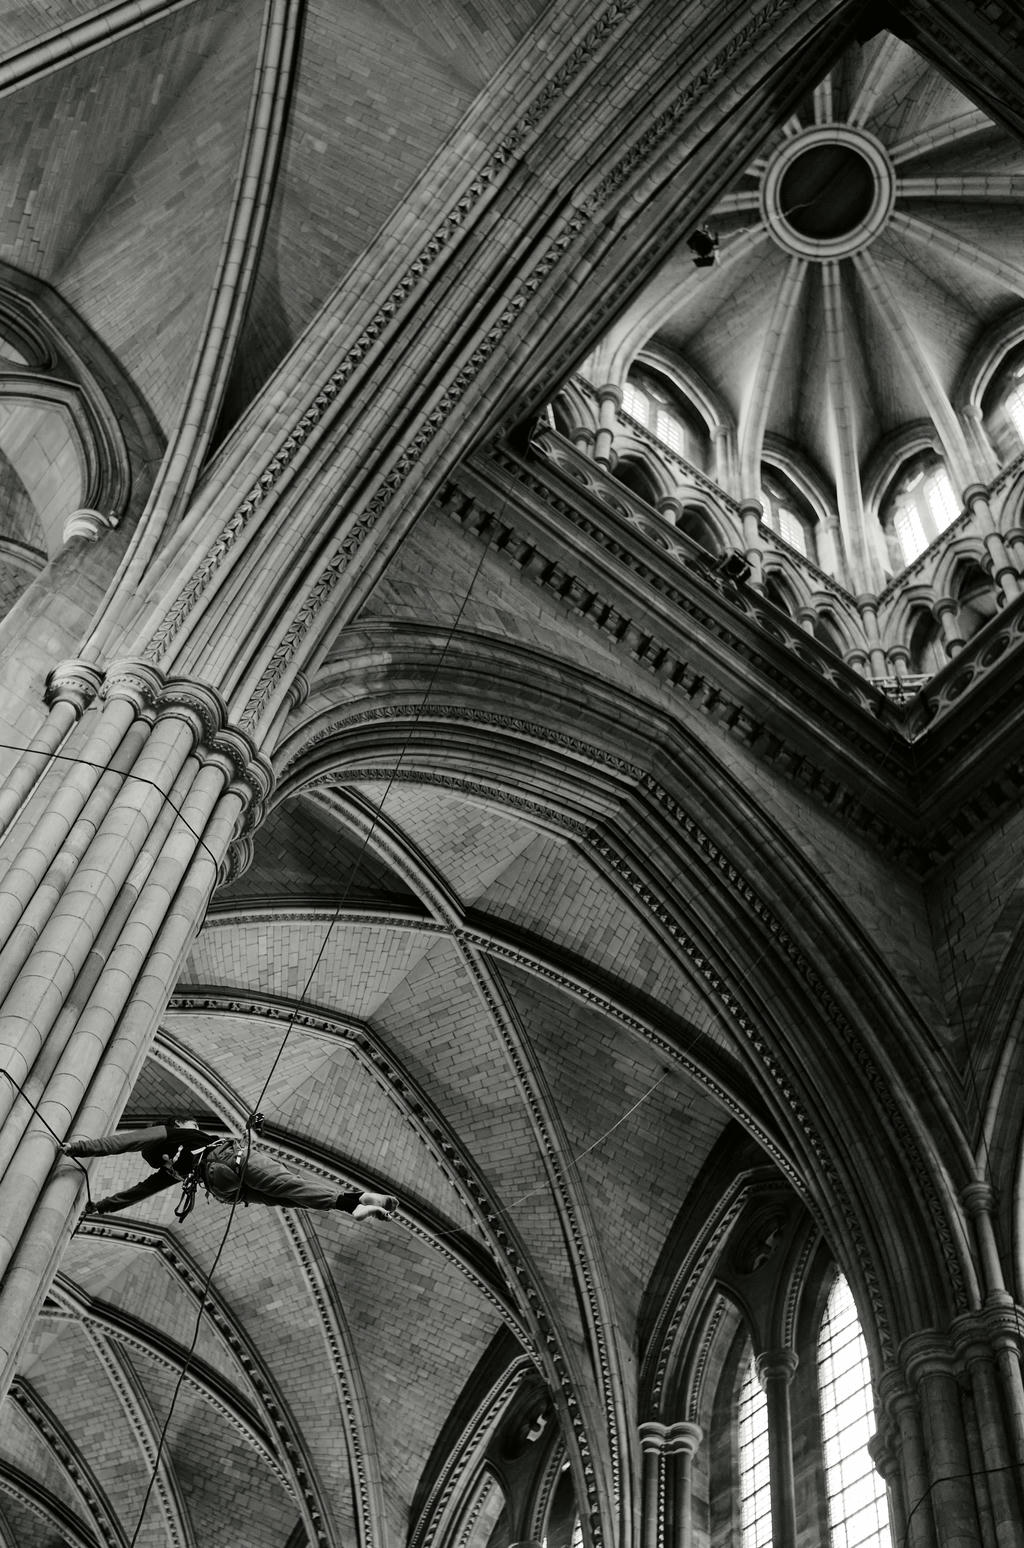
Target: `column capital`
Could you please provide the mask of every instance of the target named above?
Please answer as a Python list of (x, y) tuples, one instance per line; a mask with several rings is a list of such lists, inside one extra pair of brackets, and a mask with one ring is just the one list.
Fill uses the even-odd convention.
[(966, 1184), (960, 1191), (960, 1197), (968, 1214), (972, 1219), (992, 1213), (995, 1203), (994, 1192), (990, 1183), (978, 1180)]
[(741, 500), (738, 504), (738, 510), (741, 517), (745, 515), (755, 515), (759, 521), (764, 517), (764, 508), (761, 500), (753, 497), (749, 497)]
[(659, 1455), (664, 1451), (668, 1429), (666, 1425), (657, 1421), (645, 1421), (639, 1425), (638, 1430), (642, 1451), (648, 1454), (655, 1454)]
[(596, 389), (596, 394), (600, 403), (612, 402), (616, 408), (621, 407), (624, 395), (622, 385), (614, 383), (606, 383)]
[(704, 1438), (703, 1428), (697, 1424), (687, 1421), (680, 1421), (667, 1428), (664, 1447), (666, 1454), (692, 1456), (696, 1452)]
[(50, 707), (59, 702), (66, 702), (72, 705), (79, 717), (93, 701), (102, 687), (103, 672), (93, 664), (82, 660), (73, 658), (57, 664), (48, 674), (44, 692), (44, 702)]
[(104, 674), (101, 695), (105, 700), (124, 699), (131, 703), (139, 715), (155, 720), (173, 716), (186, 722), (194, 739), (193, 751), (205, 762), (220, 762), (230, 787), (236, 789), (244, 801), (244, 832), (259, 824), (275, 782), (272, 766), (246, 731), (229, 724), (225, 701), (216, 689), (198, 679), (166, 676), (147, 661), (130, 659), (114, 663)]
[(116, 517), (90, 508), (80, 508), (69, 514), (65, 519), (62, 529), (62, 540), (66, 544), (75, 538), (82, 538), (91, 542), (97, 541), (102, 533), (117, 526), (118, 522)]
[(756, 1358), (755, 1363), (756, 1373), (763, 1386), (770, 1380), (782, 1380), (788, 1385), (794, 1375), (800, 1361), (795, 1351), (785, 1348), (762, 1351)]
[(974, 505), (980, 501), (984, 501), (987, 505), (989, 497), (989, 490), (987, 486), (976, 482), (968, 485), (963, 492), (963, 504), (969, 510), (973, 510)]
[(923, 1380), (932, 1375), (951, 1376), (955, 1375), (953, 1355), (949, 1341), (932, 1328), (910, 1336), (901, 1345), (900, 1352), (904, 1368), (910, 1381), (916, 1386)]

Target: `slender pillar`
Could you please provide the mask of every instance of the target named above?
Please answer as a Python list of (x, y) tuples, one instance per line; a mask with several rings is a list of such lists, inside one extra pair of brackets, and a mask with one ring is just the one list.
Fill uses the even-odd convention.
[(764, 1351), (756, 1359), (756, 1371), (766, 1395), (768, 1416), (772, 1519), (774, 1548), (796, 1548), (795, 1485), (793, 1457), (790, 1385), (798, 1363), (798, 1356), (790, 1348)]
[(0, 944), (0, 1067), (8, 1073), (0, 1085), (0, 1394), (7, 1391), (23, 1342), (77, 1218), (82, 1172), (57, 1157), (55, 1138), (74, 1130), (91, 1137), (113, 1126), (120, 1115), (230, 847), (259, 816), (273, 776), (246, 736), (229, 728), (219, 695), (200, 683), (165, 678), (146, 663), (127, 662), (106, 672), (99, 706), (63, 745), (67, 755), (80, 758), (40, 814), (29, 811), (10, 826), (1, 846), (11, 856), (0, 891)]
[(956, 1328), (958, 1357), (968, 1373), (976, 1420), (976, 1467), (980, 1480), (984, 1479), (992, 1535), (999, 1548), (1024, 1548), (1024, 1503), (1017, 1479), (1020, 1469), (1015, 1464), (1012, 1441), (1004, 1421), (996, 1356), (983, 1318), (973, 1314), (958, 1319)]
[(701, 1426), (681, 1420), (669, 1428), (665, 1438), (666, 1476), (666, 1488), (671, 1501), (669, 1516), (673, 1530), (665, 1548), (693, 1548), (694, 1537), (692, 1471), (693, 1457), (703, 1438)]
[(740, 503), (739, 510), (741, 516), (745, 556), (751, 568), (750, 584), (759, 590), (763, 588), (763, 557), (764, 549), (760, 531), (760, 524), (763, 512), (761, 502), (756, 499), (745, 499)]
[(878, 627), (877, 600), (874, 595), (864, 594), (855, 598), (864, 628), (868, 652), (871, 677), (880, 678), (887, 675), (887, 662)]
[(907, 1539), (907, 1521), (905, 1513), (898, 1452), (891, 1442), (890, 1435), (879, 1432), (868, 1441), (868, 1449), (877, 1471), (885, 1482), (893, 1543), (904, 1544)]
[(602, 466), (611, 467), (613, 462), (613, 445), (622, 398), (621, 388), (613, 384), (608, 384), (599, 389), (599, 426), (594, 443), (594, 460)]
[(989, 502), (987, 489), (981, 485), (971, 485), (964, 491), (964, 500), (983, 539), (992, 567), (992, 574), (998, 590), (1000, 606), (1012, 601), (1023, 592), (1021, 578), (1008, 553), (1002, 537), (996, 525)]
[(929, 1473), (928, 1489), (934, 1518), (936, 1542), (943, 1548), (976, 1548), (982, 1536), (971, 1479), (971, 1464), (955, 1367), (946, 1342), (930, 1332), (908, 1338), (903, 1348), (905, 1369), (918, 1398)]
[(898, 1371), (889, 1370), (879, 1381), (879, 1394), (890, 1425), (891, 1449), (897, 1453), (899, 1464), (898, 1475), (894, 1475), (893, 1484), (898, 1484), (901, 1499), (899, 1512), (894, 1512), (893, 1520), (902, 1519), (901, 1548), (934, 1548), (936, 1537), (929, 1475), (918, 1401)]
[(666, 1427), (657, 1421), (649, 1421), (640, 1425), (639, 1432), (641, 1445), (642, 1535), (642, 1548), (660, 1548), (664, 1541), (663, 1502), (663, 1469)]
[(933, 604), (932, 611), (940, 625), (946, 654), (951, 658), (962, 650), (965, 642), (958, 629), (957, 624), (958, 605), (951, 597), (938, 598)]

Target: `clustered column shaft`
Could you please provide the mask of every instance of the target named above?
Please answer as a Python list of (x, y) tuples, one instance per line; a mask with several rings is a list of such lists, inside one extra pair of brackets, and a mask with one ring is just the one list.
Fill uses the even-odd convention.
[(271, 785), (269, 769), (244, 736), (227, 727), (223, 703), (204, 685), (164, 677), (144, 663), (123, 663), (100, 677), (75, 663), (50, 678), (53, 722), (16, 771), (13, 796), (0, 812), (0, 1001), (0, 1118), (0, 1396), (11, 1382), (21, 1344), (76, 1220), (81, 1170), (57, 1159), (55, 1134), (97, 1135), (117, 1122), (232, 843), (259, 812)]

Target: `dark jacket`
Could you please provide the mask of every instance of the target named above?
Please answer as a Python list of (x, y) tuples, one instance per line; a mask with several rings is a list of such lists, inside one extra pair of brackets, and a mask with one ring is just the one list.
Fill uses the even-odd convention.
[(121, 1210), (164, 1189), (179, 1185), (195, 1172), (206, 1149), (217, 1142), (217, 1137), (196, 1129), (179, 1128), (174, 1122), (142, 1130), (128, 1131), (91, 1140), (71, 1140), (63, 1146), (65, 1154), (78, 1157), (139, 1152), (154, 1170), (153, 1174), (133, 1186), (98, 1201), (93, 1206), (96, 1211), (105, 1213)]

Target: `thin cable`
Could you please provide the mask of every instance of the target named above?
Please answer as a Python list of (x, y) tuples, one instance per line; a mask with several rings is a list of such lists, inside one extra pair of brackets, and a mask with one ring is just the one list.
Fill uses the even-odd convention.
[(398, 760), (355, 859), (313, 964), (289, 1021), (246, 1126), (246, 1152), (240, 1164), (237, 1189), (231, 1203), (230, 1213), (216, 1254), (206, 1277), (197, 1313), (193, 1337), (178, 1376), (159, 1438), (156, 1454), (136, 1527), (127, 1548), (135, 1547), (158, 1472), (167, 1433), (174, 1411), (177, 1398), (194, 1355), (213, 1276), (225, 1248), (238, 1204), (242, 1199), (246, 1172), (251, 1152), (253, 1127), (262, 1103), (295, 1024), (298, 1008), (304, 1001), (328, 946), (334, 928), (347, 901), (352, 884), (409, 746), (414, 728), (428, 701), (441, 666), (464, 612), (488, 552), (488, 545), (484, 544), (481, 555), (432, 673), (422, 701), (407, 732)]
[[(577, 1167), (582, 1160), (600, 1145), (652, 1096), (655, 1090), (661, 1085), (671, 1072), (666, 1069), (648, 1090), (588, 1147), (577, 1155), (564, 1163), (566, 1170)], [(522, 1195), (506, 1207), (493, 1212), (495, 1218), (508, 1218), (523, 1203), (530, 1198), (547, 1190), (547, 1184), (543, 1184)], [(461, 1227), (431, 1234), (431, 1240), (441, 1240), (461, 1233)]]
[(394, 767), (390, 774), (381, 800), (375, 808), (369, 825), (350, 868), (348, 876), (309, 975), (289, 1019), (286, 1030), (255, 1105), (259, 1109), (295, 1024), (299, 1006), (304, 1001), (328, 947), (332, 933), (348, 900), (351, 887), (372, 838), (410, 746), (413, 733), (427, 705), (442, 664), (467, 606), (489, 550), (489, 545), (484, 541), (481, 553), (455, 618), (450, 626), (442, 649), (434, 665), (421, 702), (417, 705)]
[[(23, 1086), (13, 1076), (8, 1070), (0, 1068), (0, 1075), (6, 1078), (24, 1100), (55, 1141), (63, 1154), (63, 1142), (41, 1112), (39, 1108), (27, 1094)], [(83, 1173), (86, 1183), (87, 1204), (89, 1209), (93, 1208), (89, 1184), (89, 1177), (87, 1168), (75, 1156), (66, 1156), (66, 1159), (73, 1161)]]
[[(112, 763), (105, 764), (70, 754), (54, 753), (49, 755), (51, 761), (63, 761), (91, 768), (104, 773), (115, 773), (122, 781), (133, 780), (157, 790), (164, 802), (172, 808), (176, 815), (188, 829), (218, 867), (220, 862), (206, 843), (202, 836), (183, 814), (182, 808), (175, 803), (156, 781), (132, 772), (115, 769)], [(0, 749), (24, 753), (31, 752), (33, 748), (0, 741)]]
[[(197, 1344), (204, 1312), (209, 1295), (213, 1277), (226, 1245), (241, 1193), (241, 1183), (240, 1179), (239, 1192), (232, 1201), (228, 1218), (219, 1246), (204, 1282), (196, 1317), (192, 1340), (180, 1369), (158, 1440), (154, 1461), (136, 1525), (127, 1548), (136, 1548), (139, 1533), (143, 1524), (147, 1507), (159, 1470), (167, 1434), (179, 1392), (189, 1369)], [(251, 1131), (247, 1131), (248, 1144), (245, 1162), (248, 1162), (248, 1150), (251, 1146)]]
[(954, 1481), (984, 1477), (1015, 1469), (1024, 1470), (1021, 1463), (1011, 1463), (983, 1469), (977, 1469), (954, 1475), (947, 1475), (933, 1480), (925, 1492), (916, 1502), (907, 1519), (901, 1543), (901, 1548), (908, 1548), (911, 1521), (919, 1508), (929, 1499), (932, 1492), (938, 1485)]

